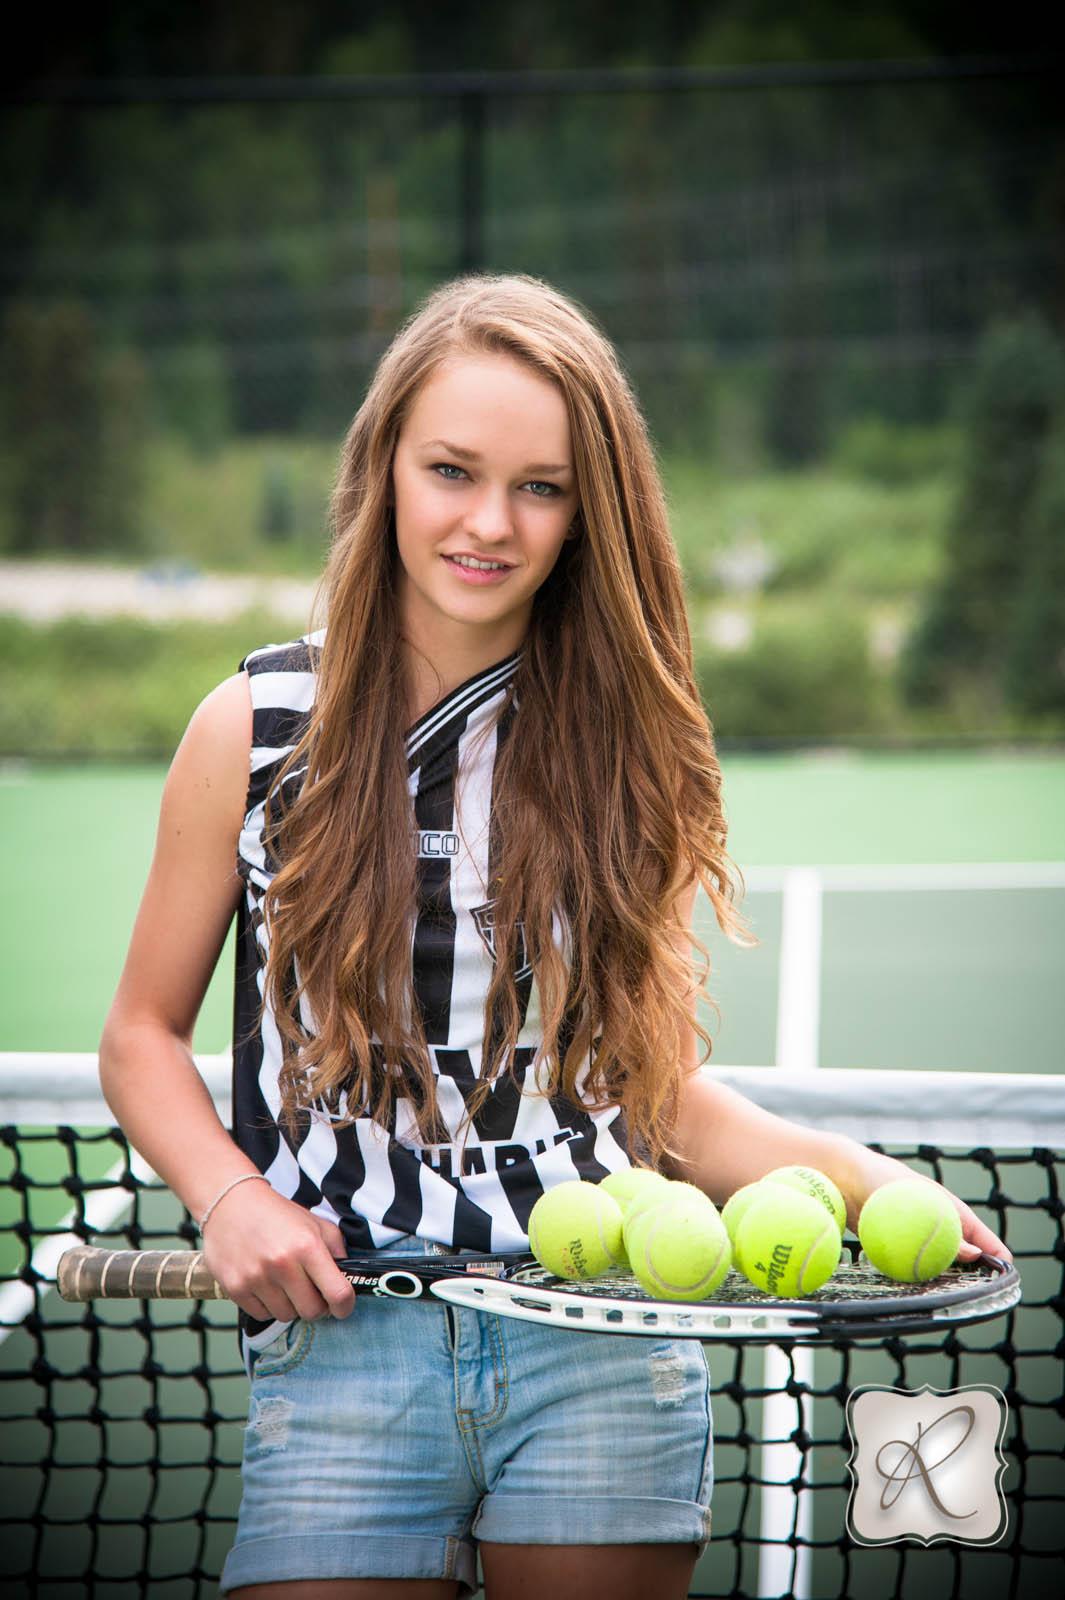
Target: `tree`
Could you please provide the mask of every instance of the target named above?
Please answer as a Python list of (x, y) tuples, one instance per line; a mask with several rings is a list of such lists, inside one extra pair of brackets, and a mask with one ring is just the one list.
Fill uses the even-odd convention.
[(2, 406), (10, 450), (4, 473), (9, 501), (9, 546), (16, 554), (58, 549), (73, 552), (138, 546), (144, 438), (144, 370), (135, 354), (102, 350), (91, 314), (83, 303), (67, 300), (43, 306), (21, 301), (9, 308), (3, 331)]
[(1032, 512), (1025, 573), (1012, 614), (1005, 656), (1004, 685), (1008, 699), (1021, 710), (1038, 715), (1065, 714), (1065, 425), (1058, 428), (1048, 448)]
[(997, 697), (1001, 692), (1007, 654), (1016, 647), (1015, 607), (1037, 561), (1035, 503), (1052, 427), (1065, 406), (1065, 359), (1050, 329), (1038, 316), (992, 327), (982, 342), (964, 419), (965, 443), (960, 488), (948, 532), (944, 572), (903, 658), (903, 685), (910, 703), (941, 703), (962, 683), (982, 685)]

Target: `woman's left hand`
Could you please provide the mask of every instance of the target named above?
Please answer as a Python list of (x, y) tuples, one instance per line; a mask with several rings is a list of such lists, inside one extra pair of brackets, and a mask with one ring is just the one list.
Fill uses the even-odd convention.
[(947, 1196), (959, 1215), (962, 1226), (962, 1238), (957, 1258), (960, 1262), (970, 1262), (983, 1252), (1012, 1262), (1012, 1254), (1001, 1239), (984, 1223), (968, 1205), (946, 1188), (900, 1161), (873, 1151), (856, 1143), (848, 1153), (842, 1184), (837, 1180), (846, 1198), (849, 1226), (856, 1234), (859, 1214), (868, 1196), (883, 1184), (903, 1179), (927, 1182)]

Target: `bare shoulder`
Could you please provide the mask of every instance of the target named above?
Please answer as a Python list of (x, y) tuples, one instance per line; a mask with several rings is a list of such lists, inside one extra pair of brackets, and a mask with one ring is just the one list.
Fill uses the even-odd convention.
[(164, 794), (164, 810), (179, 811), (191, 806), (223, 823), (238, 823), (243, 814), (248, 782), (253, 713), (247, 673), (239, 672), (221, 683), (207, 695), (194, 712), (171, 765)]

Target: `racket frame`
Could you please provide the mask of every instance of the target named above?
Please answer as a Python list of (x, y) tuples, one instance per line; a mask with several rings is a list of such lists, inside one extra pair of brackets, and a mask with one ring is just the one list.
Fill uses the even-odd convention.
[[(988, 1254), (948, 1273), (942, 1287), (912, 1286), (909, 1293), (891, 1292), (877, 1274), (866, 1280), (874, 1292), (840, 1297), (826, 1289), (803, 1299), (782, 1300), (763, 1294), (732, 1273), (716, 1296), (701, 1302), (673, 1302), (619, 1291), (634, 1281), (617, 1273), (591, 1282), (564, 1282), (545, 1272), (530, 1254), (428, 1254), (422, 1257), (383, 1257), (380, 1251), (350, 1254), (336, 1263), (357, 1293), (403, 1302), (431, 1297), (454, 1306), (579, 1331), (757, 1342), (823, 1343), (827, 1340), (883, 1339), (983, 1321), (1010, 1311), (1021, 1298), (1021, 1283), (1016, 1267)], [(68, 1252), (60, 1264), (59, 1287), (65, 1298), (83, 1301), (92, 1298), (226, 1298), (198, 1251), (110, 1251), (84, 1246)], [(852, 1261), (843, 1273), (864, 1270)]]

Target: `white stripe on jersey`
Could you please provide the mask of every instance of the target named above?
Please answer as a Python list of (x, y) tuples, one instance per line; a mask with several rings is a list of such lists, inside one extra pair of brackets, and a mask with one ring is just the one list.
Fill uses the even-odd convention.
[(515, 669), (515, 661), (513, 657), (471, 680), (469, 684), (461, 686), (446, 698), (419, 723), (408, 738), (407, 749), (409, 758), (415, 756), (440, 728), (471, 705), (488, 690), (506, 686)]
[(453, 806), (453, 827), (460, 837), (460, 852), (450, 864), (449, 885), (451, 904), (456, 923), (453, 949), (455, 974), (461, 973), (463, 982), (452, 986), (447, 1045), (456, 1049), (483, 1035), (484, 1002), (493, 974), (493, 959), (468, 909), (489, 902), (491, 877), (489, 854), (492, 783), (498, 743), (495, 726), (464, 734), (460, 740)]

